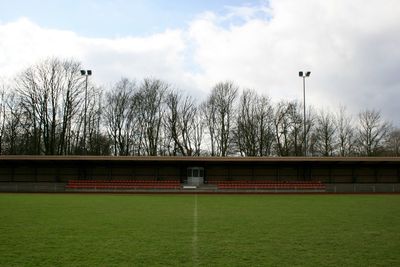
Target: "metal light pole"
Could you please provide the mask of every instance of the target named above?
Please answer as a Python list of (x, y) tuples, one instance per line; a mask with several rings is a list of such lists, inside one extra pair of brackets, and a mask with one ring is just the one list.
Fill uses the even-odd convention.
[(309, 71), (305, 72), (301, 71), (299, 73), (299, 77), (303, 78), (303, 99), (304, 117), (304, 156), (307, 156), (307, 145), (306, 128), (306, 109), (305, 92), (305, 78), (310, 76), (311, 72)]
[(84, 121), (83, 140), (83, 145), (84, 153), (85, 155), (87, 151), (86, 148), (86, 137), (87, 119), (87, 96), (88, 80), (88, 76), (92, 75), (92, 71), (90, 70), (82, 70), (80, 71), (82, 76), (85, 76), (85, 90), (84, 109)]

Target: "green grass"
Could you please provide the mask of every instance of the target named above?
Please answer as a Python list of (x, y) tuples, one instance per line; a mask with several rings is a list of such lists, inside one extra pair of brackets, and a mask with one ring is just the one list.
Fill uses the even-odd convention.
[[(39, 194), (0, 194), (0, 266), (400, 266), (400, 195), (255, 195), (251, 196), (203, 195), (64, 195)], [(197, 200), (197, 228), (195, 224), (195, 204)]]

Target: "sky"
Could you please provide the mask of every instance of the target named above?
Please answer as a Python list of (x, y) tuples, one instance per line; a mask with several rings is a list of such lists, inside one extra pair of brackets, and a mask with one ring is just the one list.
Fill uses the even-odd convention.
[(306, 100), (309, 105), (336, 113), (343, 105), (353, 116), (366, 109), (380, 110), (384, 118), (400, 127), (399, 105), (400, 95), (400, 0), (269, 0), (197, 0), (98, 0), (41, 0), (0, 0), (0, 81), (10, 81), (20, 72), (31, 65), (49, 57), (72, 58), (81, 62), (84, 68), (93, 70), (91, 81), (108, 89), (121, 78), (126, 77), (138, 81), (147, 77), (162, 79), (173, 87), (201, 100), (205, 98), (215, 83), (222, 81), (233, 81), (242, 89), (253, 89), (262, 94), (270, 96), (275, 102), (281, 100), (302, 100), (302, 80), (298, 76), (298, 71), (311, 71), (311, 75), (306, 81)]

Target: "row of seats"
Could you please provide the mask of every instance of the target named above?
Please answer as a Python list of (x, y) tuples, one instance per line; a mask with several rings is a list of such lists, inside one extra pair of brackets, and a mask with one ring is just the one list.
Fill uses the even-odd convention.
[(217, 186), (220, 189), (275, 189), (280, 190), (278, 189), (287, 190), (306, 190), (310, 189), (321, 190), (325, 190), (325, 186), (323, 185), (298, 185), (294, 184), (290, 185), (286, 184), (269, 184), (271, 185), (265, 184), (258, 184), (260, 185), (254, 184), (250, 185), (236, 184), (222, 184)]
[(169, 183), (173, 184), (180, 183), (180, 181), (178, 180), (69, 180), (69, 183), (101, 183), (99, 182), (108, 183), (130, 183), (128, 184), (135, 183), (133, 184), (140, 183)]
[(180, 187), (181, 186), (171, 185), (161, 185), (157, 184), (149, 185), (127, 185), (129, 186), (123, 185), (112, 185), (114, 186), (106, 185), (99, 185), (94, 184), (90, 185), (67, 185), (66, 188), (73, 189), (179, 189)]
[(258, 180), (239, 180), (235, 181), (215, 180), (208, 180), (208, 183), (213, 184), (219, 184), (223, 183), (225, 184), (229, 183), (242, 184), (322, 184), (322, 182), (320, 181), (286, 181)]
[(285, 190), (325, 190), (326, 188), (322, 182), (318, 181), (261, 181), (263, 180), (255, 181), (242, 180), (240, 181), (209, 181), (209, 183), (217, 185), (219, 189), (264, 189)]
[(177, 180), (158, 181), (152, 180), (114, 180), (110, 181), (106, 180), (70, 180), (66, 186), (66, 188), (71, 189), (180, 189), (180, 182)]
[[(181, 189), (180, 180), (167, 180), (163, 181), (149, 180), (70, 180), (66, 186), (69, 189)], [(209, 184), (213, 184), (217, 185), (219, 189), (251, 189), (255, 190), (259, 189), (280, 190), (326, 190), (325, 185), (320, 181), (279, 181), (257, 180), (250, 180), (228, 181), (219, 180), (217, 181), (209, 181)]]

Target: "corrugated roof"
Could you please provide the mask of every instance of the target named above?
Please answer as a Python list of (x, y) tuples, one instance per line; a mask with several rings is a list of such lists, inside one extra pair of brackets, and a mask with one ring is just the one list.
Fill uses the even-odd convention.
[(234, 162), (266, 162), (322, 162), (396, 162), (400, 162), (400, 157), (186, 157), (178, 156), (174, 157), (170, 156), (64, 156), (34, 155), (0, 155), (0, 161), (125, 161), (148, 162), (219, 162), (223, 163)]

